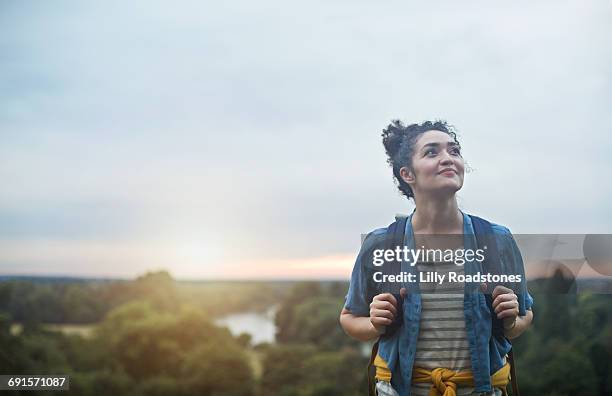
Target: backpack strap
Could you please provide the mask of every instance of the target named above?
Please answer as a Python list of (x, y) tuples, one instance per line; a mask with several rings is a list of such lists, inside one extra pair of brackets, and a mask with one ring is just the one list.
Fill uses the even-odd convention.
[(368, 388), (368, 392), (369, 396), (376, 396), (376, 388), (375, 373), (375, 369), (373, 364), (377, 354), (379, 345), (379, 340), (377, 340), (373, 345), (369, 362), (367, 368)]
[[(500, 255), (491, 223), (486, 220), (476, 216), (470, 215), (474, 229), (478, 247), (483, 249), (486, 245), (485, 258), (483, 265), (483, 269), (488, 273), (502, 275)], [(516, 374), (514, 357), (512, 348), (508, 354), (508, 359), (510, 366), (510, 371), (512, 390), (513, 396), (520, 396)], [(492, 314), (492, 330), (494, 334), (503, 336), (503, 322)], [(493, 314), (492, 303), (492, 291), (498, 284), (487, 285), (489, 293), (485, 294), (485, 297), (490, 310)], [(504, 286), (503, 282), (501, 285)]]
[[(386, 236), (385, 234), (384, 248), (394, 250), (396, 246), (404, 246), (405, 230), (408, 217), (402, 216), (396, 216), (396, 220), (388, 226)], [(367, 368), (368, 380), (369, 396), (375, 396), (376, 392), (375, 369), (373, 364), (378, 352), (380, 336), (373, 345), (369, 363)], [(397, 271), (398, 274), (401, 269), (401, 263), (395, 260), (391, 262), (385, 263), (386, 269), (389, 271)], [(383, 290), (386, 292), (394, 292), (391, 290)]]
[(486, 266), (487, 271), (493, 274), (501, 274), (501, 268), (499, 252), (495, 238), (494, 232), (491, 223), (486, 220), (476, 216), (469, 215), (474, 229), (478, 247), (483, 249), (486, 246), (484, 266)]
[[(397, 246), (404, 247), (405, 230), (408, 218), (404, 216), (396, 216), (396, 220), (388, 226), (386, 236), (385, 234), (384, 249), (387, 250), (395, 250)], [(383, 272), (390, 274), (399, 274), (401, 271), (401, 262), (394, 259), (393, 261), (386, 262), (383, 267)], [(399, 293), (399, 287), (393, 287), (397, 284), (391, 285), (385, 282), (383, 292)]]
[[(478, 249), (484, 249), (485, 253), (484, 255), (483, 270), (494, 275), (502, 275), (500, 256), (491, 223), (477, 216), (470, 215), (474, 229)], [(492, 330), (494, 334), (503, 336), (503, 323), (494, 315), (492, 315)], [(492, 304), (492, 293), (494, 289), (498, 284), (488, 284), (485, 296), (489, 308), (493, 313)]]

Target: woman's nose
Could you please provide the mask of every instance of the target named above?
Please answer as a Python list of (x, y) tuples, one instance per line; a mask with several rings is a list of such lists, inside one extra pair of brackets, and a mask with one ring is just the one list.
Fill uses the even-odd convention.
[(443, 164), (447, 165), (448, 164), (454, 164), (453, 159), (451, 155), (447, 153), (444, 153), (440, 158), (440, 163)]

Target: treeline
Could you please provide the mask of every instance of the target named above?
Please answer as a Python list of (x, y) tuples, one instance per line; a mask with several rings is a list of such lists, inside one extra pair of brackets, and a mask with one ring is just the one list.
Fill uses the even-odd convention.
[(96, 323), (102, 320), (109, 311), (127, 302), (144, 298), (156, 307), (172, 309), (177, 307), (181, 302), (192, 304), (210, 314), (224, 314), (241, 311), (247, 309), (253, 310), (264, 309), (283, 298), (290, 287), (290, 283), (270, 282), (203, 282), (175, 281), (167, 271), (148, 273), (130, 281), (115, 280), (111, 281), (75, 281), (68, 279), (63, 282), (52, 278), (37, 280), (8, 280), (0, 281), (0, 312), (7, 312), (14, 321), (26, 323)]
[(369, 357), (362, 353), (362, 343), (348, 337), (340, 327), (338, 320), (347, 290), (348, 284), (342, 283), (320, 283), (312, 282), (296, 284), (283, 301), (275, 317), (277, 344), (266, 348), (263, 360), (264, 371), (261, 381), (261, 395), (306, 396), (345, 396), (354, 396), (367, 394), (367, 381), (366, 370)]
[[(184, 307), (174, 313), (154, 308), (149, 302), (135, 301), (123, 305), (110, 312), (96, 331), (95, 337), (85, 339), (78, 336), (68, 336), (55, 332), (27, 329), (19, 335), (11, 335), (6, 318), (0, 320), (0, 365), (2, 374), (43, 374), (58, 373), (70, 375), (70, 395), (98, 395), (102, 394), (123, 395), (253, 395), (253, 376), (243, 345), (225, 329), (216, 327), (202, 312)], [(60, 391), (51, 394), (66, 394)], [(20, 392), (25, 395), (31, 392)]]
[[(78, 283), (7, 281), (0, 284), (0, 374), (43, 374), (58, 373), (70, 375), (70, 394), (79, 395), (210, 395), (251, 396), (256, 394), (255, 371), (255, 353), (246, 334), (233, 337), (227, 328), (215, 326), (213, 322), (220, 312), (228, 313), (246, 309), (252, 310), (271, 304), (274, 298), (288, 289), (288, 285), (269, 285), (265, 283), (234, 283), (221, 285), (203, 282), (197, 287), (190, 282), (184, 283), (174, 281), (168, 273), (162, 272), (144, 274), (133, 281)], [(73, 322), (96, 322), (92, 335), (85, 338), (48, 330), (44, 323)], [(16, 322), (22, 327), (19, 332), (12, 331)], [(23, 390), (14, 394), (32, 394)], [(60, 390), (49, 394), (67, 394)]]
[[(201, 285), (176, 282), (166, 272), (145, 275), (133, 281), (115, 285), (89, 285), (106, 298), (104, 315), (88, 338), (48, 330), (35, 321), (27, 321), (27, 311), (8, 311), (17, 307), (15, 290), (26, 286), (2, 284), (0, 323), (0, 374), (38, 374), (61, 373), (71, 375), (71, 395), (120, 395), (301, 396), (355, 396), (366, 394), (367, 346), (346, 336), (338, 324), (338, 317), (348, 287), (348, 283), (316, 282), (274, 284), (254, 283)], [(515, 341), (519, 381), (524, 395), (597, 395), (612, 394), (612, 325), (611, 296), (600, 294), (559, 294), (551, 292), (550, 285), (535, 282), (529, 286), (535, 299), (535, 320), (533, 328)], [(234, 308), (268, 307), (278, 303), (275, 321), (277, 331), (275, 344), (252, 345), (249, 335), (232, 336), (228, 330), (213, 325), (225, 303)], [(10, 330), (16, 320), (12, 314), (22, 312), (23, 331), (17, 334)], [(53, 285), (51, 289), (64, 299), (72, 285)], [(39, 296), (49, 295), (48, 284), (35, 284), (30, 290), (42, 289)], [(68, 312), (64, 307), (55, 312)]]
[(534, 297), (534, 322), (531, 329), (525, 333), (513, 343), (517, 361), (518, 377), (522, 394), (531, 395), (612, 395), (612, 294), (567, 293), (569, 282), (558, 276), (548, 280), (531, 282), (529, 288)]
[[(365, 385), (365, 357), (359, 353), (358, 344), (344, 335), (336, 322), (343, 301), (346, 285), (342, 283), (314, 283), (267, 285), (260, 283), (200, 285), (190, 284), (184, 289), (165, 272), (147, 274), (131, 282), (97, 285), (24, 284), (19, 282), (2, 284), (2, 307), (11, 309), (0, 313), (0, 374), (40, 374), (59, 373), (71, 375), (70, 395), (180, 395), (245, 396), (272, 395), (295, 396), (335, 395), (360, 395)], [(271, 305), (271, 300), (279, 306), (277, 318), (279, 343), (252, 345), (248, 335), (232, 336), (226, 328), (215, 326), (212, 322), (226, 305), (243, 304), (243, 309)], [(93, 306), (90, 300), (75, 301), (66, 298), (70, 290), (93, 291), (88, 300), (104, 296), (102, 307), (108, 309), (91, 334), (88, 338), (47, 330), (40, 320), (67, 317), (53, 315), (67, 312), (69, 307), (61, 307), (62, 301)], [(41, 304), (40, 310), (33, 313), (38, 320), (29, 320), (27, 307), (33, 308), (37, 303)], [(24, 326), (18, 334), (10, 330), (17, 318)], [(15, 298), (27, 296), (26, 290), (33, 293), (23, 305), (16, 304)], [(46, 305), (43, 296), (56, 298), (54, 305)], [(54, 308), (55, 314), (46, 316), (44, 310)], [(217, 304), (209, 311), (204, 308)]]

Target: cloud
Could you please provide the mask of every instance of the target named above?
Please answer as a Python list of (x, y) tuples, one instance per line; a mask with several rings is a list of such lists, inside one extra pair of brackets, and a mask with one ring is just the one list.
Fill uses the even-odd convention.
[[(264, 2), (235, 1), (216, 4), (192, 2), (170, 7), (166, 2), (79, 4), (56, 2), (51, 5), (24, 2), (1, 6), (0, 23), (6, 33), (0, 40), (0, 177), (6, 187), (0, 196), (1, 233), (26, 249), (28, 241), (42, 237), (71, 243), (132, 243), (136, 252), (143, 244), (166, 240), (171, 251), (214, 239), (216, 260), (308, 260), (331, 255), (356, 253), (360, 234), (392, 222), (394, 213), (408, 213), (412, 208), (395, 190), (380, 141), (380, 131), (393, 117), (415, 122), (436, 117), (446, 118), (460, 129), (464, 154), (476, 171), (468, 176), (460, 197), (462, 208), (508, 226), (515, 232), (610, 232), (609, 219), (612, 207), (605, 199), (612, 191), (602, 170), (610, 168), (612, 141), (606, 127), (611, 120), (612, 6), (605, 1), (518, 2), (502, 5), (484, 2), (420, 4), (400, 2)], [(29, 256), (22, 269), (35, 268), (36, 258)], [(145, 263), (127, 266), (135, 274)], [(10, 261), (0, 256), (0, 272)], [(211, 271), (210, 265), (202, 265), (202, 277)]]

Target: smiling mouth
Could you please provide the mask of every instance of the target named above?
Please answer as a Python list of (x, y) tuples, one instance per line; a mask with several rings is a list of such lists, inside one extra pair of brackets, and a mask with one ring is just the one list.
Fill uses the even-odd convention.
[(449, 174), (447, 175), (457, 174), (457, 172), (455, 170), (451, 169), (445, 169), (438, 173), (441, 174), (445, 175)]

